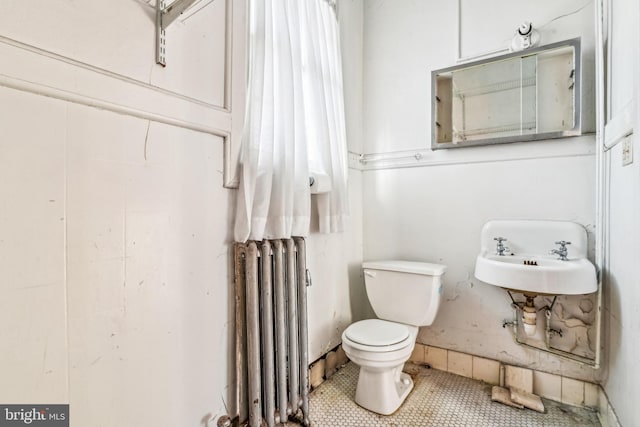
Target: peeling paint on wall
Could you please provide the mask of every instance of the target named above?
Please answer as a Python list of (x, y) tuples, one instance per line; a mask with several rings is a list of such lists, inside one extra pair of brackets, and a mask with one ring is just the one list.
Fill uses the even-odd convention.
[(551, 320), (551, 327), (563, 331), (562, 337), (556, 335), (552, 336), (550, 342), (553, 347), (587, 358), (595, 359), (595, 320), (596, 310), (594, 310), (595, 304), (595, 294), (584, 296), (559, 296), (552, 313)]

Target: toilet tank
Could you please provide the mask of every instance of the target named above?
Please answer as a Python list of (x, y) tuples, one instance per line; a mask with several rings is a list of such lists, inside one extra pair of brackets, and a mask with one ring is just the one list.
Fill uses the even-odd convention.
[(378, 318), (385, 320), (416, 326), (426, 326), (432, 323), (438, 311), (442, 295), (442, 285), (441, 278), (447, 268), (443, 265), (430, 263), (394, 260), (392, 261), (375, 261), (363, 263), (366, 291), (371, 305)]

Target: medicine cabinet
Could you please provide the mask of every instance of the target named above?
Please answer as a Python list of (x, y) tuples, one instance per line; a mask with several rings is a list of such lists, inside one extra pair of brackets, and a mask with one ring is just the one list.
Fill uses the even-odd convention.
[(580, 117), (580, 80), (581, 76), (580, 57), (580, 38), (433, 71), (432, 76), (432, 149), (451, 148), (557, 138), (580, 135), (581, 131)]

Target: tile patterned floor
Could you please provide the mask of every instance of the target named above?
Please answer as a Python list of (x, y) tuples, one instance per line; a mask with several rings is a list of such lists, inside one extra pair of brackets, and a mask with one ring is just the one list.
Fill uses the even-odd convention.
[(413, 377), (415, 386), (402, 407), (395, 413), (389, 416), (383, 416), (372, 413), (360, 407), (353, 401), (358, 375), (358, 366), (352, 363), (348, 364), (311, 393), (310, 404), (312, 427), (411, 427), (434, 426), (441, 427), (452, 426), (495, 427), (541, 426), (576, 427), (600, 426), (596, 414), (588, 410), (564, 405), (552, 401), (544, 400), (546, 410), (544, 414), (530, 410), (513, 408), (491, 401), (491, 386), (481, 382), (449, 373), (411, 364), (406, 365), (405, 370)]

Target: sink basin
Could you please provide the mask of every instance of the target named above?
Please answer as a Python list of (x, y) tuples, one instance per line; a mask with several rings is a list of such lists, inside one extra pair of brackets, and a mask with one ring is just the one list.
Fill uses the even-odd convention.
[[(567, 221), (525, 220), (494, 220), (486, 223), (481, 232), (481, 251), (476, 260), (475, 277), (486, 283), (530, 295), (546, 294), (551, 295), (563, 295), (587, 294), (597, 291), (596, 271), (594, 266), (587, 258), (587, 232), (581, 225)], [(549, 255), (550, 250), (559, 248), (554, 242), (562, 240), (572, 243), (567, 245), (567, 260), (560, 260), (557, 256)], [(505, 238), (504, 246), (508, 246), (503, 255), (498, 255), (496, 237)]]
[[(566, 294), (588, 294), (596, 291), (597, 287), (595, 269), (589, 260), (584, 258), (570, 259), (566, 261), (559, 260), (552, 257), (543, 257), (535, 255), (529, 256), (514, 256), (508, 255), (502, 256), (491, 254), (479, 254), (476, 260), (475, 277), (484, 282), (523, 293), (536, 294), (549, 294), (553, 295)], [(538, 265), (530, 265), (534, 263)]]

